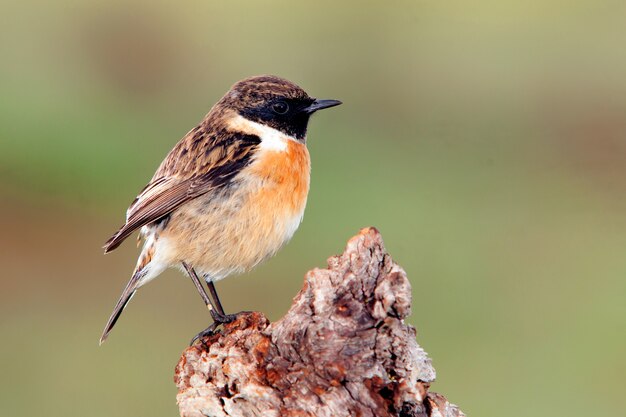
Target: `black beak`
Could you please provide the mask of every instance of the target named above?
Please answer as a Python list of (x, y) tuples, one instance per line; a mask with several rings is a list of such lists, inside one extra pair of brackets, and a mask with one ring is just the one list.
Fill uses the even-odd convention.
[(338, 100), (324, 100), (316, 99), (313, 103), (307, 107), (305, 107), (302, 111), (308, 114), (311, 114), (319, 110), (336, 106), (337, 106), (343, 103)]

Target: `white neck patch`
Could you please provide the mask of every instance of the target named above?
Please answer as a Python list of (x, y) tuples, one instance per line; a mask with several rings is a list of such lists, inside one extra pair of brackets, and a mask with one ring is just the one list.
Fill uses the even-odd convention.
[(261, 138), (260, 148), (277, 152), (283, 152), (287, 150), (289, 140), (298, 142), (296, 139), (276, 129), (250, 120), (240, 115), (237, 115), (229, 120), (229, 125), (232, 129), (249, 134), (255, 135)]

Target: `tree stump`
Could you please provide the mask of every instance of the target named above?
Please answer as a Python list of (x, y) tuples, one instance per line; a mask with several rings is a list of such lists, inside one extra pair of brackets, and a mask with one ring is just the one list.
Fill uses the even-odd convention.
[(375, 228), (366, 228), (349, 241), (343, 254), (328, 259), (328, 269), (315, 269), (307, 273), (304, 284), (286, 315), (271, 325), (265, 316), (258, 312), (244, 313), (218, 333), (207, 337), (184, 351), (175, 371), (175, 379), (178, 389), (177, 400), (182, 417), (263, 416), (267, 417), (420, 416), (465, 416), (462, 412), (440, 395), (428, 391), (430, 383), (435, 380), (435, 371), (428, 356), (415, 340), (416, 330), (403, 322), (411, 309), (411, 286), (403, 269), (386, 253), (381, 236)]

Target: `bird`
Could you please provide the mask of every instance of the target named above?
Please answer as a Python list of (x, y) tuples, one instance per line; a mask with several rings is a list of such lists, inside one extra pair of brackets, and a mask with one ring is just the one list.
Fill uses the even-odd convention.
[[(293, 235), (302, 221), (310, 184), (310, 157), (307, 147), (307, 130), (310, 117), (314, 112), (342, 104), (339, 100), (314, 99), (295, 83), (274, 75), (260, 75), (237, 81), (209, 111), (204, 118), (177, 143), (164, 159), (149, 182), (127, 209), (125, 222), (104, 245), (105, 254), (111, 252), (135, 231), (139, 230), (138, 240), (144, 243), (134, 270), (103, 330), (100, 345), (105, 341), (127, 304), (140, 288), (171, 267), (178, 268), (190, 277), (210, 312), (213, 323), (192, 340), (213, 332), (219, 325), (234, 320), (237, 314), (226, 315), (213, 283), (231, 275), (246, 272), (275, 254)], [(200, 281), (202, 277), (209, 290), (210, 298)]]

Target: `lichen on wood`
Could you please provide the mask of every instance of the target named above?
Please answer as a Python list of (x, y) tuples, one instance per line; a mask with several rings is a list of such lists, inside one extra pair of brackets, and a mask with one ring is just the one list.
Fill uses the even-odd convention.
[(441, 395), (428, 391), (435, 378), (435, 371), (427, 354), (417, 343), (415, 329), (404, 322), (411, 310), (411, 286), (403, 269), (394, 262), (385, 250), (381, 235), (375, 228), (366, 228), (349, 241), (343, 254), (328, 259), (328, 269), (315, 269), (307, 273), (303, 287), (295, 298), (290, 309), (283, 318), (271, 324), (261, 312), (241, 313), (234, 322), (224, 326), (220, 332), (205, 338), (185, 350), (176, 368), (177, 400), (182, 417), (264, 416), (269, 417), (416, 416), (451, 417), (465, 415)]

